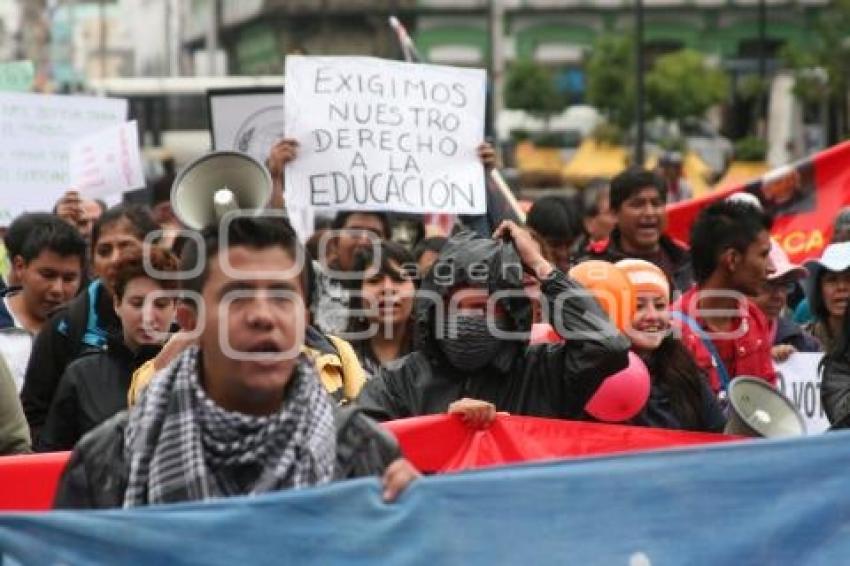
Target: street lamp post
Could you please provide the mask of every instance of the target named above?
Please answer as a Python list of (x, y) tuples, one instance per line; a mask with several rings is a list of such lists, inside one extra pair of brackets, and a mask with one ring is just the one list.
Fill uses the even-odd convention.
[(767, 53), (766, 21), (767, 17), (766, 0), (759, 0), (758, 7), (758, 32), (759, 36), (758, 47), (758, 69), (761, 88), (758, 98), (759, 110), (759, 115), (766, 126), (767, 98), (768, 94), (767, 75), (766, 61)]
[(490, 27), (491, 39), (490, 46), (491, 80), (492, 95), (491, 100), (491, 126), (494, 133), (498, 131), (497, 127), (499, 115), (503, 107), (504, 65), (504, 46), (503, 37), (504, 15), (504, 7), (501, 0), (490, 0)]
[(644, 106), (644, 67), (643, 44), (643, 7), (642, 0), (635, 0), (634, 8), (635, 28), (635, 108), (636, 136), (634, 152), (635, 165), (642, 166), (644, 162), (644, 137), (645, 139), (643, 108)]

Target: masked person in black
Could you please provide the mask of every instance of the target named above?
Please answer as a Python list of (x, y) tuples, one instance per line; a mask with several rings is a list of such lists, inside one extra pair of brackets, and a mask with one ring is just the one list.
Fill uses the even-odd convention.
[[(579, 418), (584, 406), (605, 378), (626, 366), (629, 341), (620, 334), (586, 290), (543, 258), (540, 248), (527, 231), (507, 220), (497, 230), (493, 239), (476, 238), (472, 233), (461, 233), (449, 240), (420, 288), (415, 304), (414, 352), (402, 359), (398, 368), (387, 369), (366, 384), (357, 402), (372, 417), (385, 420), (445, 412), (462, 399), (481, 401), (496, 410), (525, 415), (555, 418)], [(527, 338), (532, 321), (531, 303), (523, 288), (523, 272), (533, 274), (540, 282), (550, 321), (567, 340), (561, 345), (529, 345)]]

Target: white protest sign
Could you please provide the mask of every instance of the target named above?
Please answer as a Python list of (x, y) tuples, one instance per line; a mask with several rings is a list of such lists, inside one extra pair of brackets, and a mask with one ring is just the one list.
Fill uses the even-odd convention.
[(264, 163), (273, 145), (284, 136), (283, 89), (278, 87), (264, 88), (210, 90), (207, 92), (212, 142), (214, 150), (234, 150), (246, 153)]
[(127, 112), (127, 100), (81, 96), (70, 96), (12, 93), (0, 93), (0, 225), (7, 225), (11, 218), (24, 211), (50, 210), (65, 190), (70, 189), (68, 156), (70, 145), (81, 137), (125, 121)]
[(362, 57), (310, 57), (289, 55), (286, 60), (285, 119), (286, 134), (300, 143), (298, 158), (286, 167), (287, 201), (297, 208), (361, 210), (390, 210), (415, 213), (437, 213), (480, 214), (486, 212), (484, 174), (476, 149), (484, 139), (485, 75), (484, 70), (407, 63)]
[(831, 426), (822, 408), (820, 392), (821, 380), (818, 370), (818, 366), (823, 356), (823, 353), (809, 353), (799, 352), (793, 354), (784, 362), (774, 364), (779, 377), (779, 389), (792, 403), (799, 411), (806, 423), (808, 434), (818, 434), (826, 431)]
[(83, 138), (71, 145), (69, 160), (69, 172), (70, 185), (78, 190), (83, 195), (90, 198), (99, 198), (144, 187), (145, 182), (138, 142), (138, 132), (136, 120), (122, 124), (112, 126)]

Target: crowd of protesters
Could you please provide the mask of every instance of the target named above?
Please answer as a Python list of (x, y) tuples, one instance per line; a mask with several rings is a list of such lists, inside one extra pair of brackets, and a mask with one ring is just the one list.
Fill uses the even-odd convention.
[[(50, 212), (23, 214), (10, 224), (3, 238), (11, 267), (0, 307), (0, 451), (4, 453), (73, 450), (55, 499), (58, 507), (130, 507), (304, 487), (361, 475), (381, 475), (385, 499), (392, 500), (419, 475), (376, 421), (443, 413), (457, 414), (471, 426), (486, 427), (500, 412), (549, 418), (594, 420), (584, 408), (608, 377), (626, 368), (634, 354), (646, 365), (650, 382), (649, 401), (625, 424), (721, 433), (725, 425), (724, 398), (731, 378), (746, 374), (776, 385), (775, 364), (798, 352), (824, 352), (824, 406), (834, 426), (850, 423), (850, 243), (837, 239), (807, 266), (794, 265), (770, 235), (772, 219), (755, 201), (737, 198), (709, 204), (692, 225), (689, 246), (666, 236), (666, 204), (691, 196), (680, 178), (681, 160), (664, 159), (660, 173), (632, 166), (608, 181), (593, 180), (580, 196), (548, 195), (535, 201), (525, 221), (499, 214), (457, 218), (453, 229), (440, 235), (422, 224), (412, 231), (416, 241), (394, 241), (397, 218), (386, 212), (342, 211), (303, 244), (286, 218), (262, 216), (207, 226), (198, 240), (179, 236), (180, 223), (167, 198), (172, 177), (156, 181), (150, 208), (126, 204), (107, 208), (70, 190)], [(591, 259), (614, 263), (631, 284), (634, 304), (621, 330), (601, 303), (569, 274), (574, 266)], [(266, 164), (274, 181), (270, 209), (286, 208), (285, 163), (298, 158), (297, 144), (285, 139), (273, 148)], [(555, 340), (529, 340), (531, 329), (540, 323), (551, 326)], [(492, 148), (485, 144), (478, 151), (485, 169), (495, 166)], [(191, 278), (172, 277), (202, 265)], [(795, 310), (808, 318), (803, 325), (792, 320)]]

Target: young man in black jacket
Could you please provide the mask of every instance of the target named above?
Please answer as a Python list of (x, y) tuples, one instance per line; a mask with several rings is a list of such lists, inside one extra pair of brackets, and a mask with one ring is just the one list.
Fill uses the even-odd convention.
[(0, 352), (13, 376), (18, 393), (23, 386), (26, 368), (31, 353), (34, 338), (42, 329), (53, 312), (73, 299), (80, 287), (86, 265), (86, 244), (75, 229), (59, 218), (45, 213), (32, 213), (19, 216), (12, 224), (6, 241), (15, 285), (4, 292), (0, 301)]
[(202, 261), (202, 273), (180, 283), (195, 305), (179, 304), (177, 316), (182, 328), (199, 331), (197, 345), (187, 348), (153, 379), (129, 414), (121, 413), (84, 437), (77, 445), (60, 482), (56, 500), (57, 507), (128, 507), (198, 500), (312, 486), (355, 475), (383, 474), (384, 499), (393, 500), (418, 474), (400, 454), (396, 443), (363, 415), (350, 411), (335, 413), (310, 361), (300, 353), (305, 327), (303, 253), (291, 228), (279, 219), (241, 218), (203, 232), (206, 254), (192, 240), (183, 251), (182, 266), (186, 272)]
[[(415, 309), (414, 352), (400, 360), (398, 369), (384, 370), (379, 376), (367, 382), (357, 402), (372, 417), (383, 420), (446, 412), (479, 413), (475, 406), (462, 409), (454, 402), (474, 400), (491, 418), (495, 410), (524, 415), (554, 418), (581, 418), (584, 406), (605, 378), (626, 366), (629, 341), (621, 335), (586, 290), (543, 258), (540, 248), (527, 231), (510, 221), (505, 221), (491, 239), (478, 238), (468, 231), (450, 239), (419, 289)], [(528, 345), (527, 336), (532, 324), (531, 303), (523, 288), (523, 272), (538, 279), (549, 320), (567, 340), (561, 345)]]
[(599, 259), (613, 263), (628, 258), (641, 259), (651, 262), (663, 270), (670, 281), (676, 295), (686, 292), (694, 282), (690, 254), (686, 245), (665, 235), (666, 219), (667, 189), (662, 179), (650, 171), (637, 167), (631, 167), (613, 178), (610, 185), (610, 207), (617, 219), (617, 224), (609, 238), (589, 243), (577, 253), (576, 263), (590, 259)]

